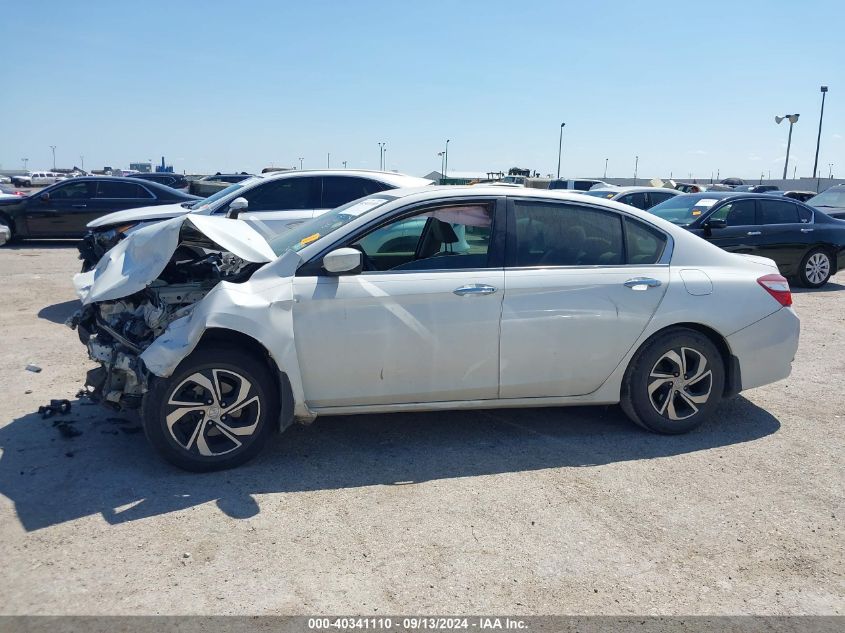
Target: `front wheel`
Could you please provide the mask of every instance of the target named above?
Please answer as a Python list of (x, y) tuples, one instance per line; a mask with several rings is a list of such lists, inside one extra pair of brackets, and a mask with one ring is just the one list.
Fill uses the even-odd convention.
[(13, 235), (12, 229), (9, 223), (4, 219), (0, 217), (0, 246), (8, 243), (12, 241)]
[(833, 268), (830, 256), (827, 252), (822, 249), (818, 248), (808, 252), (803, 259), (799, 267), (798, 276), (801, 285), (808, 288), (818, 288), (826, 284), (830, 278), (833, 272)]
[(637, 352), (626, 373), (622, 389), (621, 405), (624, 411), (633, 421), (651, 431), (668, 434), (685, 433), (697, 427), (709, 417), (722, 398), (725, 376), (724, 363), (719, 351), (709, 338), (699, 332), (683, 328), (673, 328), (658, 336)]
[(147, 438), (164, 459), (183, 469), (196, 472), (217, 471), (241, 465), (256, 456), (268, 441), (279, 415), (278, 394), (266, 363), (261, 359), (230, 346), (214, 345), (198, 349), (184, 359), (168, 379), (154, 378), (142, 406), (143, 425)]

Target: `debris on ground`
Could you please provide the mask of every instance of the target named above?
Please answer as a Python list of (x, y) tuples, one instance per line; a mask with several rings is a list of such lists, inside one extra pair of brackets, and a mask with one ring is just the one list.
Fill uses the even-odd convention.
[(26, 365), (25, 369), (31, 372), (38, 373), (42, 371), (42, 368), (34, 364), (31, 363)]
[(23, 393), (27, 394), (31, 394), (32, 392), (32, 390), (30, 389), (28, 389)]
[(72, 422), (61, 421), (57, 422), (54, 422), (54, 426), (58, 429), (63, 438), (70, 439), (78, 436), (82, 434), (82, 432), (72, 426), (71, 427)]
[(52, 399), (49, 405), (40, 406), (38, 412), (43, 420), (54, 415), (54, 414), (67, 415), (71, 409), (71, 404), (69, 400), (65, 399)]

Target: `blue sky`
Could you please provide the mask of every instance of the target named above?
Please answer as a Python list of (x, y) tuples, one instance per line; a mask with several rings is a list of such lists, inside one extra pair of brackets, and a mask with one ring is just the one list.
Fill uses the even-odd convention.
[(119, 167), (164, 154), (179, 172), (255, 170), (271, 165), (324, 167), (331, 152), (332, 166), (378, 168), (378, 141), (386, 141), (388, 167), (419, 176), (440, 167), (438, 155), (448, 137), (450, 169), (488, 171), (523, 166), (545, 173), (556, 172), (559, 124), (565, 122), (562, 176), (600, 176), (609, 158), (608, 176), (630, 177), (638, 154), (640, 176), (710, 177), (711, 172), (748, 178), (781, 174), (788, 129), (774, 123), (773, 115), (797, 112), (790, 163), (804, 176), (812, 171), (822, 84), (829, 84), (820, 160), (823, 172), (845, 173), (845, 4), (842, 0), (710, 2), (439, 2), (313, 1), (305, 2), (100, 2), (18, 2), (0, 21), (0, 58), (5, 62), (0, 99), (0, 166), (13, 170), (28, 156), (30, 169), (51, 167), (50, 145), (57, 145), (57, 166), (72, 166), (84, 154), (86, 168)]

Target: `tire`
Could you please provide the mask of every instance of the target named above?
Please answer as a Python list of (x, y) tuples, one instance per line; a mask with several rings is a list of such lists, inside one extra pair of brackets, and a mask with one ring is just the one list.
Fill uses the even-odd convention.
[[(279, 394), (269, 369), (263, 359), (231, 346), (216, 344), (200, 347), (183, 360), (168, 379), (153, 377), (143, 401), (141, 413), (146, 437), (163, 458), (178, 467), (193, 472), (211, 472), (236, 467), (254, 458), (267, 443), (275, 428), (279, 415)], [(225, 392), (219, 400), (213, 390)], [(227, 393), (237, 400), (227, 402)], [(180, 407), (172, 402), (187, 404)], [(244, 395), (241, 388), (249, 389)]]
[(724, 361), (719, 351), (709, 338), (697, 331), (684, 328), (671, 328), (649, 341), (636, 353), (627, 370), (623, 382), (620, 404), (623, 410), (632, 421), (653, 432), (665, 434), (679, 434), (689, 432), (704, 422), (723, 398), (725, 378)]
[(809, 251), (802, 260), (798, 272), (798, 280), (801, 285), (807, 288), (819, 288), (827, 283), (833, 273), (833, 265), (830, 254), (822, 248), (816, 248)]
[(14, 238), (14, 234), (10, 222), (0, 215), (0, 233), (6, 235), (7, 233), (8, 237), (4, 242), (2, 237), (0, 237), (0, 246), (8, 244), (12, 242)]

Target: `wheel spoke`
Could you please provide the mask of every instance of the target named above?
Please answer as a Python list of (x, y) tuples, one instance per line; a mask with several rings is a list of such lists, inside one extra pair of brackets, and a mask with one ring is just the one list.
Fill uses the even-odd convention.
[(217, 423), (217, 428), (225, 435), (239, 446), (243, 443), (235, 436), (249, 436), (254, 432), (258, 424), (257, 420), (255, 423), (247, 427), (232, 428), (223, 423)]
[(689, 348), (683, 348), (683, 356), (685, 359), (688, 353), (697, 355), (698, 361), (695, 367), (695, 373), (687, 379), (686, 378), (687, 372), (685, 367), (684, 375), (686, 380), (688, 380), (688, 384), (699, 379), (700, 376), (705, 372), (707, 365), (707, 360), (701, 353), (696, 350)]
[[(698, 412), (698, 408), (694, 402), (688, 397), (688, 395), (681, 391), (676, 394), (672, 399), (672, 403), (668, 411), (671, 419), (676, 420), (681, 420), (690, 417)], [(677, 411), (674, 405), (675, 397), (678, 397), (686, 403), (692, 410), (690, 414), (682, 416), (678, 415)]]
[(649, 396), (653, 397), (655, 391), (662, 386), (673, 382), (673, 377), (668, 377), (666, 378), (660, 378), (653, 381), (649, 384), (648, 389)]
[(173, 425), (180, 421), (186, 415), (193, 412), (200, 411), (204, 412), (208, 408), (204, 405), (201, 406), (197, 405), (178, 408), (170, 412), (166, 417), (166, 421), (168, 428), (172, 430)]

